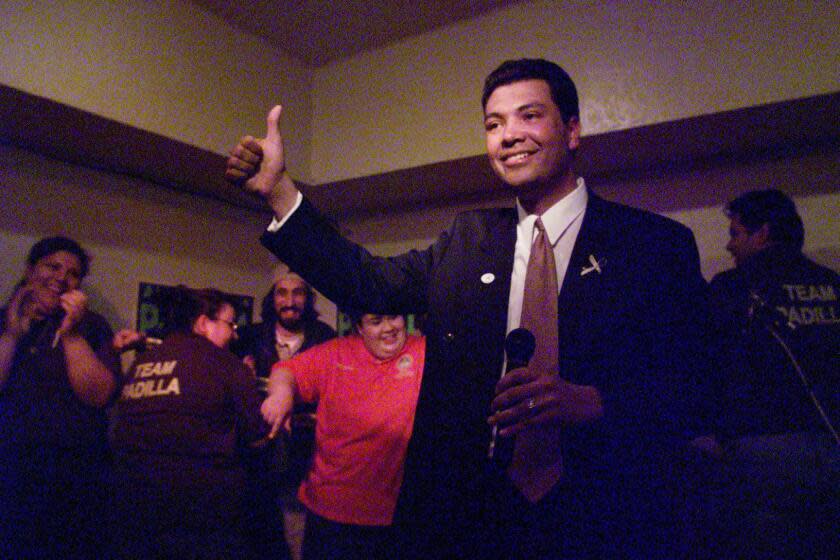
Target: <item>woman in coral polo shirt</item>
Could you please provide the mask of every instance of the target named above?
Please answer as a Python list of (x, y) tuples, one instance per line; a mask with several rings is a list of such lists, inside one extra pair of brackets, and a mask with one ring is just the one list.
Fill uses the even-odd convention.
[(402, 477), (405, 455), (412, 428), (424, 363), (425, 337), (407, 336), (405, 320), (401, 315), (364, 314), (355, 319), (356, 332), (352, 335), (331, 340), (274, 366), (269, 383), (269, 397), (263, 402), (263, 416), (276, 430), (283, 425), (287, 430), (294, 400), (317, 403), (314, 460), (297, 496), (308, 509), (302, 554), (305, 560), (324, 558), (393, 558), (391, 526)]

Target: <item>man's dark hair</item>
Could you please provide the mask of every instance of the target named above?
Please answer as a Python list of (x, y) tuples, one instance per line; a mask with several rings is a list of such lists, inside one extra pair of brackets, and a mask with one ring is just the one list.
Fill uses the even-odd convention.
[[(308, 282), (303, 281), (305, 293), (305, 299), (304, 308), (301, 317), (301, 323), (310, 323), (316, 321), (319, 315), (315, 307), (316, 294)], [(274, 306), (274, 292), (277, 282), (276, 280), (271, 286), (263, 298), (261, 304), (261, 321), (273, 324), (278, 320), (278, 316)]]
[(41, 239), (32, 246), (28, 254), (26, 262), (28, 266), (35, 266), (39, 260), (60, 251), (64, 251), (73, 254), (79, 259), (81, 268), (80, 273), (82, 279), (87, 275), (89, 268), (89, 256), (77, 242), (69, 238), (61, 236), (56, 236)]
[(379, 313), (371, 311), (363, 312), (353, 309), (345, 313), (350, 317), (350, 318), (354, 327), (358, 328), (361, 327), (363, 317), (368, 314), (384, 316), (388, 315), (399, 316), (403, 317), (404, 321), (406, 319), (406, 315), (402, 313)]
[(574, 83), (566, 71), (553, 62), (541, 59), (522, 59), (505, 61), (486, 77), (482, 98), (482, 108), (486, 109), (487, 101), (495, 89), (501, 86), (525, 80), (535, 79), (544, 80), (549, 86), (551, 93), (552, 99), (559, 109), (564, 123), (568, 124), (570, 117), (579, 118), (579, 103), (577, 91)]
[(750, 191), (730, 201), (725, 209), (730, 218), (737, 217), (751, 235), (765, 224), (768, 224), (770, 241), (774, 243), (790, 245), (800, 250), (804, 243), (804, 227), (793, 200), (781, 191), (774, 189)]

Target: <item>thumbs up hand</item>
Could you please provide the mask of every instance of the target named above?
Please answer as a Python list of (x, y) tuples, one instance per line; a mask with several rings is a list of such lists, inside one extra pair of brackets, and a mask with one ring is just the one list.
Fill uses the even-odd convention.
[(286, 169), (283, 141), (279, 123), (282, 107), (278, 105), (271, 109), (267, 117), (267, 129), (265, 138), (255, 138), (251, 136), (242, 137), (236, 147), (232, 149), (226, 163), (225, 177), (228, 181), (249, 191), (262, 195), (281, 219), (294, 204), (298, 192)]

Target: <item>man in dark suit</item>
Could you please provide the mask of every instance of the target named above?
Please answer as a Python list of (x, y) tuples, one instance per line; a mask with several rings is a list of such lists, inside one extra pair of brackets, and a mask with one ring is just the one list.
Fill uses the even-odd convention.
[[(407, 538), (394, 557), (441, 558), (671, 558), (680, 552), (674, 533), (674, 455), (694, 428), (698, 373), (702, 371), (701, 330), (704, 284), (691, 231), (665, 218), (605, 201), (590, 192), (571, 169), (580, 136), (577, 92), (569, 76), (552, 62), (525, 59), (505, 62), (486, 79), (483, 100), (487, 150), (493, 171), (516, 193), (517, 207), (462, 213), (431, 247), (392, 258), (377, 258), (342, 237), (300, 196), (286, 171), (278, 125), (280, 107), (269, 112), (267, 138), (244, 137), (230, 155), (226, 177), (264, 195), (277, 217), (261, 241), (339, 306), (426, 313), (427, 359), (396, 521), (406, 529)], [(537, 218), (543, 223), (555, 260), (559, 291), (557, 320), (559, 357), (556, 368), (517, 367), (503, 376), (505, 335), (519, 325), (528, 262)], [(549, 490), (527, 500), (501, 467), (486, 458), (494, 427), (501, 441), (537, 430), (561, 435), (562, 476)]]

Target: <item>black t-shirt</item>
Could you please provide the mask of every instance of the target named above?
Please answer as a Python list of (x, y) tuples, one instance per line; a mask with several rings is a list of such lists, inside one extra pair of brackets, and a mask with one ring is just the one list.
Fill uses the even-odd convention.
[[(0, 445), (46, 445), (66, 448), (92, 446), (104, 446), (106, 429), (105, 410), (87, 405), (78, 399), (69, 381), (62, 344), (53, 348), (52, 343), (59, 324), (55, 319), (47, 318), (32, 325), (28, 333), (18, 342), (8, 380), (0, 394)], [(88, 310), (76, 328), (99, 358), (112, 372), (117, 382), (120, 378), (119, 360), (111, 345), (113, 333), (103, 317)], [(5, 323), (6, 312), (3, 308), (0, 323)]]
[(193, 473), (196, 467), (225, 470), (239, 468), (238, 445), (256, 440), (267, 433), (268, 427), (262, 420), (259, 409), (261, 401), (253, 374), (231, 353), (194, 334), (174, 333), (165, 339), (163, 344), (138, 356), (126, 379), (114, 411), (110, 441), (118, 462), (130, 462), (142, 471), (147, 466), (150, 476), (159, 476), (160, 461), (188, 464), (183, 473)]
[(710, 284), (710, 298), (719, 353), (723, 370), (720, 392), (720, 431), (726, 436), (766, 434), (826, 428), (823, 423), (785, 349), (767, 328), (771, 326), (802, 369), (822, 407), (836, 428), (840, 419), (840, 275), (811, 261), (792, 248), (775, 246), (753, 256), (737, 268), (717, 275)]

